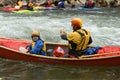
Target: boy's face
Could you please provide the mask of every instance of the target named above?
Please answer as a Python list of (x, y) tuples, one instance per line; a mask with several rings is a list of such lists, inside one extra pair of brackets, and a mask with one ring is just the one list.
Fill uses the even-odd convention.
[(37, 36), (33, 36), (32, 39), (34, 41), (36, 41), (40, 38)]

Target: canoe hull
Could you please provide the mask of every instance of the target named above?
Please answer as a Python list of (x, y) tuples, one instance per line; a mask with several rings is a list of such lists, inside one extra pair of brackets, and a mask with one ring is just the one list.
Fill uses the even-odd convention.
[[(120, 66), (120, 52), (119, 54), (117, 53), (119, 55), (111, 56), (106, 56), (108, 57), (104, 56), (99, 57), (79, 58), (66, 58), (62, 57), (46, 56), (39, 55), (24, 53), (17, 50), (12, 49), (5, 46), (3, 46), (3, 43), (1, 39), (0, 41), (0, 57), (8, 59), (16, 60), (20, 60), (24, 61), (33, 62), (41, 63), (52, 64), (67, 65), (71, 65), (76, 66), (74, 65), (83, 66)], [(49, 53), (49, 50), (53, 49), (52, 51), (56, 48), (54, 47), (61, 46), (65, 51), (66, 54), (68, 50), (67, 45), (63, 44), (47, 43), (47, 53)], [(12, 41), (19, 42), (20, 42), (20, 40), (14, 40)], [(3, 41), (8, 40), (10, 41), (10, 39), (3, 39)], [(29, 42), (25, 42), (26, 43), (30, 43)], [(24, 42), (22, 41), (23, 44)]]
[(63, 58), (51, 57), (38, 55), (34, 55), (28, 54), (13, 50), (5, 48), (6, 47), (0, 47), (0, 57), (8, 59), (17, 60), (21, 60), (31, 62), (43, 63), (52, 64), (71, 65), (87, 66), (120, 66), (120, 56), (106, 58), (102, 58), (96, 59), (97, 58), (93, 59), (78, 59), (74, 58), (76, 59), (72, 58)]

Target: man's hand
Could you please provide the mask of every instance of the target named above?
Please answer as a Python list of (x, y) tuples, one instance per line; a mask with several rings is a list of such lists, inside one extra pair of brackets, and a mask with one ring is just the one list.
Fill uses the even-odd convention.
[(62, 28), (60, 31), (60, 35), (66, 34), (65, 33), (65, 32)]

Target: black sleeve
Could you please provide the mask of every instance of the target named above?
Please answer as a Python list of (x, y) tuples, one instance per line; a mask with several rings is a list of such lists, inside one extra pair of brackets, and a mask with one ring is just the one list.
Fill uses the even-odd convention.
[(63, 34), (62, 36), (61, 34), (61, 39), (67, 40), (67, 34)]
[(88, 44), (91, 44), (92, 43), (92, 39), (90, 35), (90, 38)]

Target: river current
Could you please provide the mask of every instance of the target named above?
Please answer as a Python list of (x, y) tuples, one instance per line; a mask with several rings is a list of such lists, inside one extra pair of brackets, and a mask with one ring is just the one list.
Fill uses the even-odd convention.
[[(67, 43), (67, 42), (61, 39), (59, 33), (60, 29), (63, 29), (68, 33), (72, 31), (70, 20), (74, 17), (78, 17), (82, 19), (83, 21), (83, 28), (90, 30), (92, 35), (93, 41), (94, 42), (90, 45), (96, 46), (115, 45), (120, 45), (120, 18), (120, 8), (115, 8), (113, 9), (105, 9), (101, 11), (66, 11), (62, 10), (58, 11), (46, 11), (38, 13), (22, 13), (20, 14), (16, 13), (4, 12), (0, 12), (0, 37), (13, 38), (18, 39), (31, 40), (30, 35), (31, 35), (31, 31), (35, 29), (40, 30), (41, 35), (42, 36), (40, 37), (49, 42), (63, 43)], [(52, 65), (37, 63), (32, 63), (21, 61), (16, 61), (4, 59), (0, 58), (0, 80), (49, 80), (120, 80), (120, 71), (119, 67), (102, 67), (82, 66), (80, 67), (76, 66), (72, 66), (56, 65)]]

